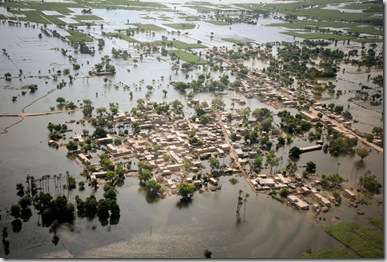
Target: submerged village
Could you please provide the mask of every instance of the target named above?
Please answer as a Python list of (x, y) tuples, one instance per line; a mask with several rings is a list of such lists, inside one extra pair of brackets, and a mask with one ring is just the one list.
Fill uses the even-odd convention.
[[(113, 246), (120, 251), (110, 253), (110, 244), (118, 244), (126, 234), (152, 245), (162, 230), (174, 230), (177, 223), (161, 219), (165, 214), (154, 213), (150, 223), (132, 222), (139, 218), (146, 220), (153, 215), (132, 212), (137, 206), (127, 197), (133, 188), (152, 207), (177, 197), (178, 201), (174, 209), (193, 208), (198, 196), (220, 196), (233, 198), (234, 202), (227, 202), (227, 206), (236, 211), (236, 225), (240, 226), (247, 221), (256, 225), (254, 238), (268, 237), (270, 226), (264, 218), (275, 217), (276, 212), (245, 217), (247, 201), (272, 201), (310, 220), (313, 225), (320, 224), (329, 236), (342, 243), (357, 257), (383, 257), (383, 238), (379, 232), (383, 227), (383, 171), (378, 161), (384, 153), (383, 106), (383, 68), (384, 64), (382, 3), (375, 1), (364, 3), (333, 1), (328, 3), (311, 0), (301, 2), (279, 3), (228, 4), (203, 2), (170, 3), (133, 1), (100, 1), (76, 0), (72, 2), (26, 2), (0, 1), (0, 31), (11, 36), (10, 30), (24, 30), (12, 39), (20, 48), (31, 40), (31, 50), (42, 47), (42, 55), (17, 53), (10, 44), (2, 46), (1, 78), (5, 102), (0, 113), (1, 127), (0, 138), (12, 137), (23, 124), (38, 132), (36, 146), (48, 161), (50, 153), (64, 158), (64, 163), (49, 163), (42, 160), (42, 169), (34, 170), (35, 162), (12, 171), (13, 162), (4, 157), (9, 162), (2, 170), (12, 175), (12, 183), (23, 176), (16, 184), (18, 202), (0, 212), (3, 229), (3, 251), (7, 256), (23, 241), (17, 233), (34, 229), (27, 223), (33, 215), (37, 215), (37, 225), (49, 228), (48, 234), (53, 234), (52, 243), (69, 257), (79, 256), (136, 257), (168, 257), (164, 250), (129, 252), (129, 248)], [(301, 256), (307, 258), (350, 258), (354, 255), (337, 247), (312, 253), (312, 247), (299, 242), (296, 251), (284, 251), (293, 256), (305, 251)], [(103, 228), (109, 231), (128, 229), (126, 233), (94, 239), (85, 249), (102, 248), (98, 253), (79, 251), (84, 244), (73, 240), (85, 233), (105, 232)], [(205, 257), (222, 256), (220, 244), (210, 241), (204, 252)], [(269, 256), (264, 249), (248, 253), (257, 246), (240, 242), (249, 247), (239, 253), (243, 257)], [(68, 168), (73, 164), (80, 173), (55, 173), (62, 168)], [(200, 218), (193, 217), (195, 231), (204, 214), (211, 212), (201, 210)], [(188, 250), (193, 257), (197, 257), (198, 243)], [(278, 41), (262, 41), (272, 31)], [(123, 214), (129, 214), (121, 226), (117, 226)], [(332, 239), (325, 240), (318, 247), (331, 245)], [(292, 239), (285, 234), (279, 246)], [(35, 244), (23, 242), (26, 247), (36, 248)], [(312, 239), (306, 234), (302, 238), (309, 243)], [(170, 210), (177, 217), (187, 215)], [(10, 227), (13, 233), (9, 234), (6, 224), (10, 221)], [(375, 226), (376, 231), (359, 223)], [(234, 257), (231, 247), (226, 256)], [(97, 216), (102, 230), (93, 220)], [(271, 256), (282, 255), (281, 251), (273, 252)], [(250, 35), (255, 29), (261, 36)], [(48, 170), (53, 173), (38, 177)], [(50, 250), (43, 240), (40, 245)], [(226, 195), (230, 188), (239, 188)], [(22, 249), (24, 256), (32, 254)], [(357, 239), (349, 244), (348, 239)]]
[[(370, 140), (365, 138), (366, 134), (357, 132), (351, 128), (351, 118), (310, 98), (306, 91), (302, 92), (291, 91), (264, 73), (248, 72), (231, 84), (226, 76), (219, 79), (219, 83), (225, 86), (230, 85), (229, 90), (237, 89), (245, 98), (232, 99), (231, 108), (227, 109), (222, 97), (228, 94), (228, 90), (215, 91), (215, 97), (209, 102), (192, 99), (192, 92), (187, 95), (187, 106), (193, 109), (192, 116), (186, 118), (183, 105), (179, 100), (157, 103), (148, 98), (154, 87), (147, 85), (148, 93), (146, 99), (137, 99), (137, 105), (129, 112), (120, 112), (118, 103), (110, 103), (109, 108), (96, 108), (97, 115), (91, 118), (92, 102), (84, 100), (83, 112), (88, 120), (98, 127), (91, 135), (88, 130), (67, 138), (61, 134), (70, 131), (51, 123), (47, 126), (51, 133), (48, 143), (52, 147), (66, 146), (69, 151), (68, 155), (84, 165), (85, 169), (84, 174), (89, 185), (99, 185), (119, 181), (124, 176), (138, 177), (141, 184), (147, 188), (149, 195), (160, 197), (177, 194), (190, 198), (195, 192), (200, 193), (221, 190), (222, 186), (218, 182), (218, 176), (237, 175), (246, 179), (251, 188), (252, 192), (268, 194), (278, 200), (301, 210), (313, 210), (317, 215), (320, 211), (329, 212), (330, 208), (340, 205), (342, 195), (355, 209), (360, 204), (367, 203), (366, 196), (368, 191), (357, 188), (344, 188), (339, 185), (345, 180), (338, 174), (324, 175), (314, 174), (317, 165), (311, 161), (302, 171), (290, 160), (284, 169), (276, 168), (281, 158), (276, 156), (275, 151), (286, 143), (292, 143), (292, 137), (287, 131), (302, 137), (303, 133), (314, 127), (318, 130), (329, 129), (326, 137), (320, 133), (313, 138), (314, 144), (303, 148), (293, 147), (289, 153), (290, 157), (296, 159), (310, 151), (327, 149), (330, 140), (344, 139), (340, 152), (351, 149), (359, 143), (360, 148), (356, 151), (361, 158), (366, 157), (369, 147), (381, 152), (382, 137), (377, 135)], [(265, 108), (258, 108), (253, 111), (248, 107), (244, 107), (246, 100), (254, 98), (277, 107), (291, 107), (301, 110), (292, 118), (287, 110), (279, 111), (278, 116), (281, 120), (280, 125), (273, 124), (273, 113)], [(233, 63), (225, 58), (228, 54), (224, 51), (214, 48), (209, 51), (225, 70), (233, 70)], [(170, 82), (177, 89), (183, 91), (190, 86), (183, 82)], [(95, 76), (105, 76), (110, 74), (96, 71)], [(270, 167), (270, 173), (261, 173), (259, 170)], [(129, 159), (138, 159), (137, 169)], [(61, 107), (67, 107), (65, 101), (57, 100)], [(234, 109), (235, 104), (241, 105), (242, 109)], [(357, 214), (364, 215), (363, 211), (358, 209)], [(180, 70), (189, 72), (189, 67)], [(187, 186), (185, 191), (180, 191), (183, 186)], [(228, 159), (228, 164), (224, 164), (224, 159)], [(202, 74), (199, 79), (206, 78)], [(129, 88), (121, 83), (123, 88)], [(375, 189), (380, 190), (380, 184)]]

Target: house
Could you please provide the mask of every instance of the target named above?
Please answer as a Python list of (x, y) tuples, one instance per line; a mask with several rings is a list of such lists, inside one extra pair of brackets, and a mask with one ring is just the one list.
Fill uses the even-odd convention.
[(244, 152), (241, 150), (243, 149), (237, 148), (234, 150), (236, 155), (240, 158), (243, 158), (244, 156)]
[(96, 140), (98, 144), (108, 144), (113, 142), (113, 139), (111, 135), (107, 134), (108, 135), (104, 138), (99, 138)]
[(314, 197), (318, 200), (317, 201), (327, 207), (331, 207), (332, 203), (329, 200), (318, 193), (314, 193)]
[(292, 195), (288, 195), (287, 197), (288, 201), (295, 205), (298, 209), (303, 210), (308, 210), (309, 208), (309, 204), (302, 200), (297, 197), (298, 196)]
[(104, 179), (106, 176), (107, 172), (103, 171), (101, 172), (93, 172), (90, 177), (91, 180), (96, 179)]
[(218, 181), (214, 178), (212, 176), (209, 180), (209, 182), (215, 185), (218, 185)]
[(275, 183), (273, 179), (271, 178), (260, 179), (258, 178), (257, 180), (260, 185), (265, 186), (271, 187), (275, 186)]
[(356, 194), (352, 191), (348, 189), (344, 189), (343, 191), (343, 195), (350, 198), (350, 199), (354, 199), (356, 198)]
[(81, 153), (77, 155), (80, 160), (81, 160), (83, 164), (90, 164), (90, 160), (82, 153)]

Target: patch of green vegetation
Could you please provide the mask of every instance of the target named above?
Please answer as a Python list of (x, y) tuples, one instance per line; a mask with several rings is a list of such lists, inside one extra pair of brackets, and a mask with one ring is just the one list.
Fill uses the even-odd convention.
[(204, 48), (207, 47), (201, 44), (195, 43), (188, 43), (177, 40), (175, 40), (174, 42), (173, 40), (173, 45), (175, 48), (182, 49), (191, 49), (200, 48)]
[(364, 258), (384, 258), (384, 236), (383, 231), (379, 228), (373, 226), (367, 227), (354, 222), (347, 221), (343, 221), (336, 224), (330, 225), (325, 228), (325, 231), (344, 244), (351, 249), (360, 256)]
[(48, 15), (44, 17), (46, 18), (52, 23), (56, 25), (66, 25), (66, 23), (58, 18), (58, 17), (62, 17), (60, 16), (56, 16)]
[(343, 8), (347, 9), (362, 10), (375, 10), (374, 13), (377, 9), (378, 11), (376, 12), (382, 12), (383, 8), (383, 5), (381, 4), (363, 3), (350, 3)]
[(38, 11), (56, 11), (64, 15), (68, 15), (74, 12), (69, 9), (70, 8), (82, 8), (82, 5), (75, 3), (69, 3), (49, 2), (44, 2), (43, 4), (40, 2), (29, 2), (28, 5), (31, 6), (29, 7)]
[(370, 18), (371, 14), (367, 13), (358, 13), (342, 12), (338, 10), (327, 9), (317, 8), (308, 8), (310, 9), (298, 10), (294, 11), (292, 15), (304, 16), (311, 17), (318, 20), (324, 20), (331, 21), (329, 20), (348, 21), (355, 21), (364, 20)]
[(6, 16), (2, 14), (0, 14), (0, 20), (6, 19)]
[(26, 21), (35, 22), (33, 23), (49, 24), (52, 22), (46, 18), (42, 12), (38, 11), (27, 11), (29, 12), (24, 12), (25, 17), (23, 18), (21, 18), (21, 20)]
[(177, 30), (186, 29), (193, 29), (197, 26), (195, 24), (189, 23), (173, 23), (169, 24), (163, 24), (163, 25), (173, 28)]
[(356, 258), (356, 256), (355, 256), (344, 249), (340, 247), (336, 246), (332, 247), (330, 247), (321, 249), (311, 253), (303, 252), (298, 258), (318, 259), (335, 259), (352, 258)]
[(233, 43), (237, 45), (243, 45), (241, 46), (246, 45), (249, 43), (242, 41), (232, 38), (220, 38), (224, 41), (225, 41)]
[(95, 15), (77, 15), (73, 18), (78, 21), (87, 20), (102, 20), (104, 19), (100, 17)]
[(131, 37), (119, 32), (109, 32), (107, 33), (103, 33), (104, 36), (110, 37), (114, 37), (125, 40), (126, 41), (130, 43), (137, 42), (138, 42), (137, 40)]
[(182, 16), (178, 18), (185, 19), (187, 21), (199, 21), (202, 19), (198, 16), (194, 16), (190, 15), (192, 16)]
[(351, 39), (351, 37), (347, 36), (340, 35), (334, 34), (316, 33), (313, 32), (309, 33), (303, 33), (295, 31), (291, 31), (289, 32), (282, 32), (280, 33), (284, 34), (301, 38), (308, 39), (316, 39), (335, 40), (344, 40)]
[(230, 181), (229, 182), (233, 185), (237, 184), (238, 182), (239, 184), (239, 180), (236, 178), (232, 178), (228, 180)]
[(104, 3), (111, 5), (109, 6), (115, 6), (120, 5), (130, 7), (139, 7), (156, 8), (168, 8), (163, 4), (162, 4), (155, 2), (148, 2), (136, 1), (118, 0), (109, 0)]
[(168, 54), (173, 55), (184, 61), (195, 64), (203, 65), (208, 63), (209, 62), (191, 53), (181, 50), (168, 50)]
[(151, 31), (158, 31), (165, 30), (165, 29), (154, 24), (148, 24), (134, 23), (133, 25), (140, 29), (140, 30)]
[(368, 26), (366, 27), (350, 27), (352, 28), (348, 31), (359, 33), (374, 35), (383, 35), (384, 33), (383, 29), (381, 30), (376, 29), (373, 27)]
[(92, 38), (85, 34), (81, 32), (72, 30), (65, 30), (71, 35), (69, 36), (65, 36), (72, 42), (83, 42), (81, 41), (88, 42), (93, 42), (93, 38)]
[(268, 24), (265, 26), (284, 27), (292, 29), (315, 28), (314, 29), (322, 27), (343, 28), (349, 28), (355, 25), (360, 25), (357, 23), (340, 22), (330, 21), (319, 21), (305, 20), (307, 21), (302, 21), (294, 23), (276, 23)]
[(373, 217), (370, 217), (369, 220), (371, 224), (381, 230), (384, 230), (384, 218), (381, 216), (377, 216)]
[(30, 8), (30, 7), (27, 3), (21, 2), (0, 2), (0, 6), (2, 6), (6, 8), (9, 7), (12, 12), (13, 10), (14, 9), (19, 9)]
[(352, 41), (360, 43), (378, 43), (383, 42), (383, 39), (373, 38), (356, 38), (358, 39), (353, 39)]
[(228, 25), (229, 24), (223, 21), (211, 20), (204, 20), (205, 22), (220, 26)]

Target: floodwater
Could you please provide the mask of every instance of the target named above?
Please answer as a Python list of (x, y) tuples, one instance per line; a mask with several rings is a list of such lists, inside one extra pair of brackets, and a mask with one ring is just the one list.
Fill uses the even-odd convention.
[[(228, 180), (232, 177), (221, 177), (222, 191), (194, 195), (193, 202), (187, 205), (181, 204), (178, 197), (174, 196), (152, 203), (147, 202), (144, 193), (140, 190), (137, 179), (127, 178), (124, 185), (118, 189), (118, 200), (121, 210), (119, 224), (102, 226), (97, 218), (91, 221), (79, 217), (71, 228), (64, 226), (59, 229), (60, 244), (54, 246), (47, 228), (37, 227), (37, 215), (33, 216), (28, 223), (24, 223), (21, 233), (12, 233), (9, 227), (11, 253), (6, 258), (40, 258), (44, 257), (111, 258), (202, 258), (205, 248), (211, 249), (215, 258), (289, 258), (297, 256), (309, 246), (315, 249), (340, 244), (323, 231), (322, 227), (333, 219), (335, 212), (349, 220), (365, 221), (365, 217), (356, 216), (356, 210), (348, 208), (345, 202), (332, 213), (323, 214), (324, 220), (316, 221), (311, 218), (312, 211), (304, 214), (262, 194), (254, 195), (243, 178), (238, 177), (239, 183), (232, 186)], [(51, 107), (56, 105), (56, 98), (62, 96), (68, 101), (74, 101), (77, 105), (84, 99), (91, 99), (95, 108), (108, 106), (110, 102), (117, 102), (121, 111), (128, 111), (136, 105), (137, 99), (144, 98), (147, 84), (155, 86), (150, 101), (171, 101), (177, 99), (186, 104), (185, 95), (174, 90), (168, 81), (189, 81), (202, 73), (210, 73), (215, 79), (230, 72), (216, 72), (200, 69), (189, 72), (187, 80), (185, 73), (171, 71), (172, 61), (164, 56), (158, 61), (159, 54), (150, 54), (135, 66), (132, 59), (126, 61), (119, 59), (113, 61), (118, 73), (106, 84), (98, 77), (86, 77), (93, 65), (100, 62), (100, 56), (111, 55), (111, 48), (127, 48), (133, 59), (140, 56), (134, 45), (118, 39), (105, 40), (106, 46), (94, 56), (79, 54), (72, 51), (72, 47), (56, 38), (38, 38), (39, 28), (14, 27), (0, 23), (0, 35), (5, 41), (0, 41), (0, 47), (6, 49), (10, 59), (0, 53), (0, 77), (9, 72), (15, 77), (10, 82), (0, 78), (0, 113), (18, 113), (31, 102), (38, 100), (27, 108), (26, 112), (49, 111)], [(1, 224), (9, 226), (11, 218), (5, 213), (17, 199), (15, 185), (19, 182), (24, 182), (27, 174), (38, 178), (45, 174), (56, 175), (68, 172), (79, 180), (82, 167), (65, 156), (66, 148), (54, 149), (47, 146), (48, 132), (46, 127), (49, 122), (58, 123), (82, 119), (82, 112), (70, 113), (27, 118), (19, 124), (10, 128), (7, 134), (0, 135), (0, 174)], [(151, 35), (144, 32), (134, 37), (140, 39), (158, 40), (162, 35), (188, 42), (196, 42), (198, 38), (204, 43), (216, 45), (233, 45), (221, 42), (220, 38), (237, 36), (252, 39), (259, 42), (289, 41), (289, 37), (281, 34), (279, 29), (260, 25), (276, 21), (260, 19), (257, 26), (239, 24), (221, 27), (197, 21), (198, 27), (185, 36), (172, 33), (171, 29)], [(317, 172), (323, 174), (339, 173), (347, 180), (346, 186), (356, 188), (359, 176), (369, 170), (383, 183), (383, 156), (373, 151), (361, 164), (357, 156), (341, 156), (337, 159), (318, 151), (302, 155), (297, 164), (301, 169), (309, 160), (317, 163)], [(120, 28), (129, 16), (130, 22), (155, 23), (142, 18), (141, 12), (95, 10), (95, 14), (106, 19), (105, 32)], [(74, 83), (59, 90), (54, 89), (63, 78), (67, 81), (66, 76), (60, 76), (58, 82), (44, 78), (54, 72), (70, 67), (71, 74), (76, 77)], [(287, 162), (288, 152), (292, 145), (304, 146), (311, 145), (308, 141), (295, 139), (294, 143), (278, 150), (278, 155), (283, 157), (278, 169), (283, 168)], [(238, 220), (235, 210), (239, 188), (251, 195)], [(59, 52), (61, 48), (67, 49), (69, 54), (76, 58), (81, 67), (77, 72), (73, 72), (70, 61)], [(93, 130), (90, 124), (69, 124), (68, 137), (85, 129)], [(22, 86), (27, 84), (37, 84), (39, 89), (33, 94), (20, 95)], [(267, 107), (275, 113), (279, 111), (254, 99), (245, 99), (252, 110), (258, 107)], [(361, 207), (370, 215), (383, 214), (376, 205)], [(0, 127), (4, 128), (19, 120), (18, 118), (0, 118)], [(70, 193), (70, 200), (79, 194), (83, 199), (91, 193), (88, 187), (83, 193), (77, 189)], [(232, 91), (223, 99), (230, 109), (231, 98), (240, 96)], [(211, 101), (213, 94), (196, 94), (195, 99)], [(100, 37), (100, 27), (96, 26), (88, 30), (91, 34)], [(363, 119), (363, 122), (372, 121), (374, 126), (378, 126), (378, 117)], [(176, 14), (168, 13), (173, 22), (182, 22)], [(211, 31), (216, 32), (212, 43), (209, 37)], [(20, 79), (16, 77), (20, 69), (24, 72)], [(12, 96), (18, 96), (16, 103), (11, 101)], [(95, 195), (102, 197), (101, 187)], [(63, 29), (52, 27), (63, 35)], [(166, 98), (163, 93), (163, 88), (169, 91)], [(134, 96), (132, 100), (129, 96), (130, 90)], [(131, 88), (125, 91), (123, 85)], [(187, 114), (193, 111), (187, 108)]]

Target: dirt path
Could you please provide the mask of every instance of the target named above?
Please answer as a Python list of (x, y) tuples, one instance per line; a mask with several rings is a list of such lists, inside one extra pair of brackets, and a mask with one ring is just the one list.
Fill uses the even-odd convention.
[(21, 119), (14, 123), (4, 128), (2, 132), (0, 132), (0, 134), (6, 134), (10, 128), (20, 123), (27, 117), (35, 116), (39, 116), (55, 114), (73, 112), (78, 111), (81, 109), (67, 110), (59, 110), (43, 112), (25, 113), (25, 110), (32, 105), (38, 101), (46, 97), (58, 89), (52, 89), (47, 92), (47, 94), (46, 94), (41, 97), (36, 99), (21, 109), (22, 113), (10, 113), (0, 114), (0, 117), (21, 117)]

